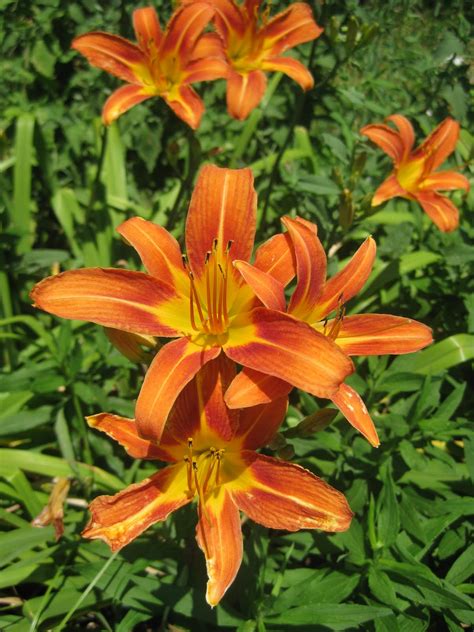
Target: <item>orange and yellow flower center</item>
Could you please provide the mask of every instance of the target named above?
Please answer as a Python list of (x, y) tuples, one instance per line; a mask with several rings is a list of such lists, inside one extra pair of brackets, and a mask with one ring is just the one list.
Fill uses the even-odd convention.
[(229, 321), (228, 302), (229, 252), (233, 242), (229, 241), (222, 256), (218, 248), (218, 240), (214, 238), (212, 249), (206, 253), (204, 278), (200, 284), (196, 283), (193, 272), (188, 267), (186, 260), (183, 256), (183, 263), (188, 274), (190, 282), (190, 319), (192, 328), (197, 332), (201, 332), (208, 335), (220, 335), (227, 331)]
[(411, 193), (416, 191), (420, 182), (422, 179), (425, 167), (426, 157), (423, 156), (419, 158), (409, 160), (399, 166), (397, 173), (397, 179), (401, 187), (406, 191)]

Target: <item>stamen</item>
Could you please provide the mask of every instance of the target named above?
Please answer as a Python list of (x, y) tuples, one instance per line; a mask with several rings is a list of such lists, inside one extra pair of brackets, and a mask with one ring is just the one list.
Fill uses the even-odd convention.
[(193, 312), (195, 302), (202, 328), (206, 331), (208, 331), (207, 325), (204, 316), (199, 298), (196, 287), (195, 288), (194, 277), (192, 271), (188, 272), (191, 284), (190, 298), (191, 320), (192, 326), (198, 331), (198, 327), (194, 327), (193, 320), (194, 313)]
[(229, 267), (229, 252), (233, 242), (229, 240), (225, 255), (225, 269), (223, 274), (224, 280), (222, 293), (223, 295), (223, 304), (222, 309), (225, 325), (228, 326), (229, 322), (228, 314), (227, 301), (227, 283)]
[(192, 471), (192, 464), (187, 455), (185, 458), (184, 456), (184, 462), (186, 463), (187, 475), (187, 482), (188, 488), (190, 495), (194, 495), (194, 489)]
[(217, 249), (218, 243), (218, 239), (216, 238), (214, 238), (213, 243), (213, 250), (216, 251)]
[[(213, 283), (212, 304), (212, 308), (213, 318), (217, 328), (220, 328), (220, 320), (218, 316), (217, 293), (218, 269), (216, 264), (217, 262), (217, 256), (215, 253), (213, 260)], [(217, 240), (214, 240), (215, 245), (217, 245)]]
[(219, 486), (220, 484), (220, 468), (222, 455), (220, 450), (216, 455), (217, 465), (216, 471), (215, 486)]
[(187, 270), (188, 266), (188, 261), (186, 253), (181, 255), (183, 267)]
[(210, 250), (206, 254), (205, 262), (206, 268), (205, 272), (206, 278), (206, 295), (207, 299), (208, 319), (211, 331), (215, 330), (215, 324), (213, 316), (212, 307), (211, 295), (210, 278), (209, 263), (211, 255)]
[(206, 508), (204, 500), (204, 495), (200, 484), (198, 478), (198, 467), (196, 462), (193, 462), (194, 480), (198, 496), (199, 511), (204, 513), (204, 515), (209, 523), (209, 517)]

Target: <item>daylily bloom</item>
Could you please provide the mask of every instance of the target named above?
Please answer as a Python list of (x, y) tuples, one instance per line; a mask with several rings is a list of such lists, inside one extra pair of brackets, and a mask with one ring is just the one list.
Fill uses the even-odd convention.
[(198, 127), (204, 110), (203, 102), (190, 85), (196, 82), (218, 79), (226, 76), (227, 68), (219, 38), (214, 34), (202, 34), (203, 30), (209, 22), (214, 12), (207, 2), (194, 2), (175, 10), (169, 22), (166, 31), (162, 32), (156, 11), (150, 7), (133, 11), (133, 24), (138, 44), (133, 43), (121, 37), (103, 32), (93, 32), (82, 35), (74, 39), (72, 47), (85, 56), (91, 64), (104, 70), (127, 82), (124, 86), (115, 91), (105, 103), (102, 114), (104, 123), (108, 125), (133, 106), (147, 99), (157, 96), (162, 97), (178, 117), (194, 129)]
[(302, 43), (316, 39), (324, 31), (315, 22), (309, 5), (301, 2), (294, 3), (286, 10), (269, 19), (267, 10), (259, 12), (261, 0), (245, 0), (242, 5), (232, 0), (207, 0), (215, 9), (214, 23), (217, 33), (222, 37), (224, 49), (229, 67), (227, 82), (227, 104), (229, 115), (243, 121), (260, 102), (266, 90), (266, 71), (281, 71), (294, 80), (306, 91), (312, 88), (314, 84), (312, 75), (302, 63), (290, 57), (283, 56), (284, 52)]
[(372, 200), (372, 206), (377, 206), (394, 197), (402, 197), (417, 201), (426, 213), (442, 232), (451, 232), (459, 226), (459, 212), (455, 205), (446, 197), (438, 193), (438, 191), (460, 189), (469, 190), (469, 182), (466, 177), (455, 171), (435, 171), (454, 150), (458, 140), (460, 128), (459, 123), (448, 117), (430, 134), (418, 148), (414, 149), (415, 135), (412, 125), (404, 116), (397, 114), (388, 117), (387, 120), (395, 124), (397, 131), (385, 124), (377, 124), (364, 126), (360, 131), (381, 148), (394, 161), (394, 171), (377, 189)]
[[(376, 252), (375, 241), (370, 237), (363, 243), (346, 266), (332, 278), (326, 280), (327, 259), (324, 249), (318, 238), (316, 225), (300, 218), (292, 219), (287, 217), (282, 220), (288, 231), (296, 259), (297, 283), (287, 309), (285, 300), (283, 283), (268, 274), (243, 261), (234, 262), (236, 266), (264, 304), (274, 306), (311, 325), (314, 330), (330, 339), (348, 355), (373, 355), (410, 353), (419, 350), (432, 342), (431, 330), (423, 324), (408, 318), (383, 314), (362, 314), (345, 316), (345, 304), (362, 289), (371, 272)], [(292, 385), (245, 367), (238, 375), (226, 394), (226, 402), (232, 409), (268, 402), (289, 393)], [(353, 388), (342, 383), (338, 390), (329, 397), (352, 425), (359, 431), (375, 446), (379, 446), (379, 439), (373, 422), (362, 399)]]
[(270, 404), (233, 412), (224, 405), (223, 393), (235, 374), (235, 364), (222, 355), (217, 359), (208, 363), (182, 392), (175, 405), (159, 446), (140, 438), (134, 420), (104, 413), (88, 418), (89, 425), (109, 435), (121, 444), (132, 457), (165, 460), (171, 464), (140, 483), (132, 485), (114, 496), (99, 496), (90, 505), (91, 519), (83, 534), (86, 538), (101, 538), (115, 551), (126, 545), (155, 523), (166, 519), (170, 513), (196, 499), (198, 503), (197, 541), (206, 558), (208, 579), (206, 599), (212, 607), (218, 603), (236, 576), (242, 560), (242, 538), (239, 509), (256, 522), (270, 528), (296, 531), (305, 528), (315, 528), (335, 532), (349, 529), (352, 513), (344, 496), (302, 467), (256, 453), (257, 449), (267, 444), (277, 430), (286, 413), (287, 397), (280, 398)]
[[(88, 320), (104, 326), (140, 334), (178, 339), (162, 346), (149, 367), (138, 400), (135, 414), (139, 431), (143, 437), (159, 441), (169, 412), (178, 394), (204, 364), (223, 352), (231, 359), (245, 366), (274, 376), (321, 397), (331, 397), (353, 368), (352, 362), (329, 338), (302, 321), (279, 311), (279, 303), (266, 301), (271, 307), (265, 308), (231, 262), (236, 259), (248, 261), (252, 251), (256, 222), (256, 197), (251, 169), (231, 170), (208, 165), (201, 170), (191, 201), (186, 227), (186, 255), (183, 260), (178, 243), (164, 228), (139, 218), (128, 219), (117, 230), (138, 251), (149, 274), (118, 269), (94, 268), (70, 271), (43, 280), (31, 292), (36, 307), (65, 318)], [(279, 234), (257, 249), (254, 268), (273, 275), (278, 283), (287, 283), (293, 275), (292, 255), (285, 236)]]

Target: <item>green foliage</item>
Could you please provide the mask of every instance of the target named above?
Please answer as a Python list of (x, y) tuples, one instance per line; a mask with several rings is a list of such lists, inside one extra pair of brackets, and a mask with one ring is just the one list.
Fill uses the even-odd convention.
[[(399, 111), (413, 120), (420, 139), (448, 114), (457, 118), (465, 128), (451, 163), (472, 179), (473, 138), (467, 130), (472, 119), (473, 50), (468, 38), (472, 13), (463, 2), (312, 2), (317, 20), (326, 29), (314, 47), (303, 45), (297, 53), (315, 74), (316, 88), (305, 95), (289, 79), (273, 75), (263, 103), (243, 124), (228, 118), (222, 82), (198, 86), (207, 108), (200, 130), (191, 135), (159, 99), (135, 107), (105, 132), (99, 120), (102, 103), (119, 81), (91, 67), (68, 47), (76, 34), (99, 29), (131, 36), (132, 2), (93, 3), (89, 0), (18, 2), (0, 2), (2, 36), (0, 135), (0, 335), (3, 370), (0, 374), (0, 588), (2, 592), (0, 628), (13, 632), (55, 629), (162, 630), (373, 630), (377, 632), (421, 632), (425, 630), (459, 630), (473, 624), (470, 577), (473, 567), (472, 529), (474, 466), (474, 434), (468, 422), (473, 410), (472, 361), (474, 355), (473, 244), (474, 195), (451, 194), (461, 211), (461, 227), (449, 236), (438, 232), (414, 203), (396, 198), (374, 213), (369, 198), (391, 169), (385, 156), (357, 135), (361, 126)], [(331, 253), (330, 274), (339, 269), (369, 233), (376, 239), (379, 257), (366, 287), (348, 306), (349, 312), (395, 313), (419, 319), (433, 327), (436, 344), (419, 353), (394, 359), (383, 357), (357, 361), (357, 375), (348, 380), (364, 398), (380, 432), (381, 448), (373, 449), (321, 400), (295, 393), (277, 447), (345, 493), (355, 514), (350, 531), (335, 535), (314, 532), (282, 533), (244, 523), (245, 559), (236, 581), (219, 606), (212, 611), (204, 602), (205, 568), (194, 542), (194, 513), (185, 509), (112, 556), (104, 543), (80, 539), (87, 520), (87, 502), (100, 493), (112, 493), (152, 473), (152, 465), (130, 459), (106, 438), (88, 429), (83, 416), (107, 409), (129, 417), (144, 373), (114, 350), (98, 326), (60, 320), (34, 310), (27, 295), (33, 283), (60, 268), (138, 264), (113, 229), (126, 218), (136, 214), (168, 226), (179, 237), (196, 172), (206, 160), (231, 167), (252, 166), (259, 195), (259, 242), (279, 230), (279, 217), (296, 213), (318, 223), (320, 237)], [(56, 542), (52, 527), (33, 528), (31, 522), (48, 500), (53, 477), (70, 477), (73, 483), (65, 512), (65, 536)], [(160, 15), (169, 16), (170, 3), (156, 2)]]

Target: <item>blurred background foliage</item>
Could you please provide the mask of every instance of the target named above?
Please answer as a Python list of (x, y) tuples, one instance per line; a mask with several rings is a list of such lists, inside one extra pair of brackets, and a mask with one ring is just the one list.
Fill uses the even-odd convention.
[[(461, 209), (461, 226), (454, 234), (441, 234), (415, 204), (398, 198), (377, 209), (370, 209), (371, 194), (392, 168), (386, 156), (357, 135), (359, 128), (398, 111), (412, 119), (420, 140), (449, 114), (462, 123), (461, 139), (450, 163), (472, 179), (474, 51), (470, 33), (474, 12), (469, 2), (386, 1), (311, 2), (324, 35), (296, 52), (315, 74), (316, 88), (305, 96), (289, 79), (273, 74), (263, 104), (242, 124), (226, 114), (224, 81), (198, 86), (208, 108), (198, 131), (192, 134), (158, 99), (134, 108), (106, 131), (100, 121), (100, 107), (119, 81), (96, 69), (69, 48), (74, 35), (100, 29), (132, 38), (131, 13), (138, 6), (128, 1), (0, 0), (0, 223), (0, 294), (1, 298), (0, 449), (0, 629), (12, 632), (55, 629), (146, 630), (363, 630), (414, 632), (463, 629), (473, 624), (470, 577), (474, 566), (472, 531), (474, 460), (474, 436), (468, 421), (473, 409), (472, 360), (474, 356), (473, 243), (474, 193), (454, 192), (451, 197)], [(356, 516), (348, 533), (340, 534), (270, 532), (245, 522), (245, 560), (236, 581), (218, 608), (211, 610), (204, 602), (205, 568), (194, 542), (194, 516), (185, 510), (166, 523), (155, 527), (113, 558), (104, 543), (81, 541), (87, 501), (99, 493), (111, 493), (146, 476), (152, 466), (128, 458), (111, 441), (85, 428), (84, 415), (106, 410), (130, 416), (144, 371), (119, 354), (98, 326), (56, 319), (32, 310), (27, 294), (34, 282), (58, 270), (94, 265), (137, 266), (139, 261), (113, 230), (122, 220), (136, 214), (168, 226), (179, 238), (196, 171), (205, 160), (229, 167), (252, 166), (259, 195), (259, 242), (280, 229), (279, 216), (294, 212), (318, 223), (320, 236), (330, 253), (330, 274), (336, 271), (369, 233), (378, 243), (378, 261), (364, 291), (348, 305), (350, 311), (386, 312), (419, 318), (434, 328), (433, 347), (412, 356), (357, 361), (358, 373), (350, 381), (366, 399), (383, 442), (377, 451), (325, 408), (328, 402), (294, 392), (288, 417), (271, 450), (300, 462), (346, 493)], [(66, 505), (64, 537), (56, 542), (52, 527), (37, 529), (30, 524), (47, 502), (55, 477), (71, 477), (72, 485)], [(164, 23), (172, 10), (169, 2), (154, 2)], [(274, 12), (287, 3), (272, 2)]]

